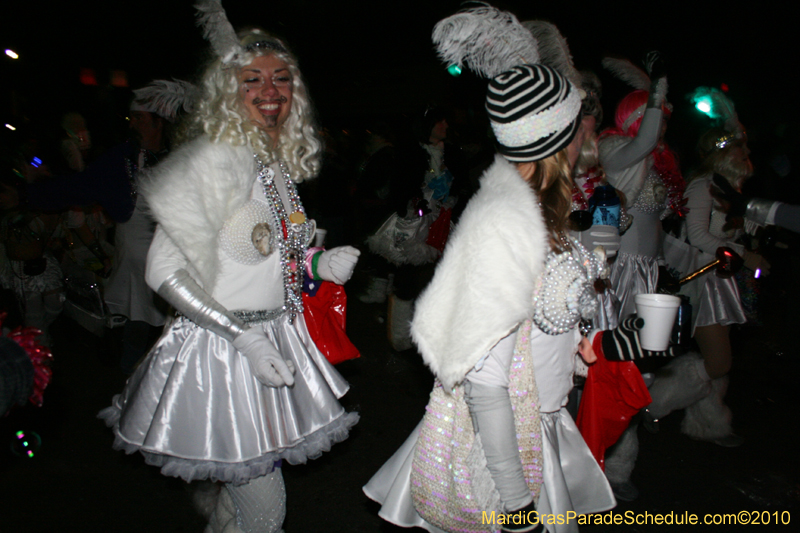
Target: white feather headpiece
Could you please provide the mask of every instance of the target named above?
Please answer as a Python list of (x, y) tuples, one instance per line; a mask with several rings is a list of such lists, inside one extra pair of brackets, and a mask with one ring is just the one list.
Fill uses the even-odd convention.
[(642, 68), (638, 67), (628, 60), (620, 58), (604, 57), (602, 61), (602, 65), (619, 79), (635, 89), (649, 91), (651, 83), (650, 77)]
[(244, 50), (234, 29), (228, 20), (220, 0), (201, 0), (194, 6), (198, 13), (197, 25), (203, 28), (204, 37), (208, 40), (217, 56), (221, 59), (223, 63), (228, 63), (237, 58)]
[(575, 87), (580, 88), (582, 84), (582, 77), (576, 69), (571, 53), (566, 40), (555, 25), (549, 22), (540, 20), (523, 21), (522, 25), (531, 33), (538, 43), (538, 50), (541, 63), (558, 71), (572, 82)]
[(173, 79), (173, 81), (163, 80), (155, 80), (146, 86), (134, 91), (134, 101), (131, 106), (131, 110), (140, 110), (155, 113), (173, 122), (181, 107), (187, 112), (191, 112), (192, 104), (197, 92), (196, 87), (189, 82)]
[(432, 37), (438, 53), (443, 62), (449, 65), (465, 65), (477, 75), (488, 78), (492, 78), (519, 65), (540, 63), (540, 58), (536, 40), (512, 13), (499, 10), (487, 4), (481, 4), (455, 14), (438, 22), (434, 28)]

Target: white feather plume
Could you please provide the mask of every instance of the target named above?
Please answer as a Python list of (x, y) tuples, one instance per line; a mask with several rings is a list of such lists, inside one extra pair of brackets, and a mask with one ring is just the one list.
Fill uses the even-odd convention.
[(238, 38), (234, 29), (228, 20), (220, 0), (201, 0), (194, 6), (198, 15), (197, 25), (203, 28), (204, 36), (210, 43), (217, 56), (221, 58), (224, 64), (230, 62), (235, 56), (243, 51)]
[(649, 90), (651, 83), (650, 76), (641, 68), (636, 66), (630, 61), (626, 59), (608, 57), (604, 57), (602, 61), (602, 65), (619, 79), (635, 89)]
[(555, 25), (549, 22), (540, 20), (523, 21), (522, 25), (531, 33), (538, 43), (538, 49), (541, 63), (554, 69), (566, 77), (577, 87), (581, 87), (582, 77), (575, 68), (573, 59), (566, 40)]
[(157, 114), (170, 120), (174, 119), (180, 109), (190, 112), (193, 101), (197, 93), (196, 87), (189, 82), (173, 79), (173, 81), (163, 80), (155, 80), (146, 86), (133, 91), (135, 100), (153, 110)]
[(479, 76), (492, 78), (518, 65), (539, 63), (540, 59), (536, 40), (528, 30), (523, 27), (514, 15), (485, 4), (481, 4), (455, 14), (438, 22), (433, 31), (433, 42), (442, 61), (449, 65), (455, 64), (460, 66), (465, 65)]

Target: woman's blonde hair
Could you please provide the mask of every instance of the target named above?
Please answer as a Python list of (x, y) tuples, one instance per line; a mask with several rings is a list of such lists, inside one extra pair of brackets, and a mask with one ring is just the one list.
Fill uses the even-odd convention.
[[(248, 145), (264, 163), (269, 164), (279, 158), (287, 163), (293, 180), (299, 182), (316, 176), (320, 172), (322, 143), (318, 134), (312, 105), (296, 59), (283, 42), (259, 29), (241, 31), (238, 36), (243, 44), (260, 42), (273, 43), (270, 47), (246, 47), (246, 52), (230, 63), (225, 64), (217, 57), (207, 67), (201, 79), (200, 92), (193, 111), (178, 133), (178, 142), (184, 142), (205, 134), (214, 142), (225, 142), (235, 146)], [(290, 113), (281, 130), (276, 148), (272, 148), (270, 137), (252, 121), (241, 97), (239, 74), (240, 69), (250, 64), (257, 56), (272, 55), (286, 62), (292, 77), (293, 92)]]
[(702, 160), (700, 169), (691, 176), (690, 181), (712, 172), (719, 174), (726, 178), (735, 189), (740, 189), (744, 183), (753, 173), (753, 165), (749, 158), (745, 161), (735, 160), (730, 156), (733, 147), (737, 147), (746, 141), (744, 137), (729, 140), (722, 148), (717, 147), (718, 140), (732, 136), (729, 131), (719, 127), (714, 127), (705, 132), (698, 141), (697, 150)]
[(539, 198), (546, 226), (550, 234), (551, 247), (556, 251), (563, 247), (559, 236), (566, 231), (572, 204), (572, 181), (570, 167), (566, 148), (545, 159), (536, 162), (536, 166), (529, 183)]

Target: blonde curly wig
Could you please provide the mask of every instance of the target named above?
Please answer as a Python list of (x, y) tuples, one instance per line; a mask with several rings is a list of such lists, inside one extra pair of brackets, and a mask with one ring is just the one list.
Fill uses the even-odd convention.
[[(248, 145), (264, 163), (269, 164), (278, 159), (286, 161), (294, 181), (298, 182), (315, 177), (320, 172), (322, 143), (317, 131), (313, 107), (295, 57), (281, 40), (259, 29), (250, 29), (237, 34), (245, 51), (227, 64), (217, 57), (207, 66), (199, 84), (199, 93), (191, 114), (178, 135), (178, 142), (184, 142), (205, 134), (214, 142), (225, 142), (235, 146)], [(241, 95), (239, 76), (240, 69), (246, 67), (258, 56), (273, 55), (287, 63), (292, 76), (293, 92), (292, 103), (289, 116), (282, 127), (277, 144), (273, 149), (270, 137), (251, 120)], [(269, 46), (247, 46), (254, 43), (269, 43)]]

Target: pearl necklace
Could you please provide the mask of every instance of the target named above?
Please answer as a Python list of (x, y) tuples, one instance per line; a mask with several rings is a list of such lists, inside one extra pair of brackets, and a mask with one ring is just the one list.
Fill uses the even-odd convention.
[(303, 312), (302, 294), (303, 278), (302, 266), (305, 260), (305, 255), (313, 229), (306, 216), (295, 185), (284, 161), (278, 160), (292, 212), (288, 215), (275, 184), (275, 172), (256, 156), (258, 177), (269, 205), (272, 231), (272, 247), (280, 253), (280, 263), (284, 284), (284, 304), (282, 310), (290, 313), (290, 324), (298, 314)]

